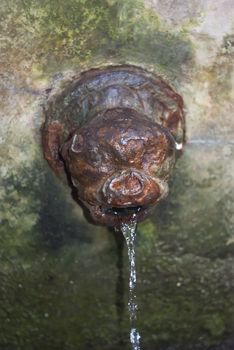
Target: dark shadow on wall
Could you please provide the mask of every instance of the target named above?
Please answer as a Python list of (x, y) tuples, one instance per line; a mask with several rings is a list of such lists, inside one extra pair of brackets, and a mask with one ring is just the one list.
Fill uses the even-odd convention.
[[(77, 240), (81, 243), (88, 243), (91, 241), (90, 232), (90, 228), (86, 222), (74, 214), (72, 204), (66, 199), (65, 190), (61, 187), (63, 186), (49, 168), (47, 170), (47, 165), (45, 162), (45, 173), (42, 180), (40, 189), (39, 198), (40, 199), (39, 220), (37, 224), (37, 227), (45, 244), (49, 247), (55, 249), (66, 243), (72, 243), (73, 240)], [(70, 196), (70, 191), (67, 191), (67, 195)]]
[(125, 241), (124, 237), (121, 232), (117, 232), (112, 229), (108, 229), (113, 236), (115, 241), (116, 247), (116, 253), (117, 257), (116, 264), (117, 271), (116, 284), (116, 296), (115, 301), (117, 317), (118, 326), (119, 330), (118, 329), (119, 334), (118, 341), (119, 348), (126, 346), (126, 333), (124, 330), (124, 320), (126, 311), (125, 308), (126, 307), (125, 302), (126, 291), (125, 288), (125, 283), (124, 266), (125, 268), (124, 259), (124, 251)]

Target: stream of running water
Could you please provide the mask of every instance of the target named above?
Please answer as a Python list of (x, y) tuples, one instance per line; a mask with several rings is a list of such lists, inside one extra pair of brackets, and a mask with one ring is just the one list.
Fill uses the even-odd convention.
[(136, 229), (137, 223), (135, 214), (134, 213), (130, 222), (121, 224), (121, 230), (125, 238), (127, 246), (128, 251), (129, 267), (129, 296), (128, 307), (130, 320), (131, 324), (130, 337), (130, 341), (132, 346), (132, 350), (140, 350), (140, 335), (138, 331), (134, 325), (137, 317), (137, 311), (138, 307), (137, 302), (135, 289), (137, 280), (136, 275), (136, 268), (135, 247)]

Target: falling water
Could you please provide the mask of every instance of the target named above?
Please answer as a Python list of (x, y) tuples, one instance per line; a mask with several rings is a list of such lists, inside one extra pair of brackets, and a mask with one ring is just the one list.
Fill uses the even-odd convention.
[(121, 230), (125, 238), (128, 250), (129, 266), (130, 271), (129, 274), (129, 300), (128, 305), (130, 321), (131, 323), (130, 340), (133, 350), (140, 350), (140, 337), (139, 333), (135, 327), (134, 328), (134, 323), (137, 317), (137, 309), (138, 309), (135, 291), (136, 283), (136, 268), (135, 249), (136, 227), (137, 221), (134, 213), (130, 222), (121, 224)]

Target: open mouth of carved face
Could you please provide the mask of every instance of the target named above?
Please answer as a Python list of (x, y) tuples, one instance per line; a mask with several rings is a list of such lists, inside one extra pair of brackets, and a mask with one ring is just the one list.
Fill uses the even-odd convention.
[(155, 206), (151, 204), (150, 206), (146, 205), (145, 206), (137, 205), (117, 207), (113, 206), (114, 207), (100, 207), (90, 208), (90, 213), (92, 217), (96, 223), (103, 224), (111, 227), (119, 227), (120, 224), (124, 222), (129, 222), (133, 217), (139, 222), (145, 219), (151, 213)]
[(132, 205), (130, 206), (108, 207), (96, 206), (98, 207), (89, 208), (91, 216), (96, 223), (103, 224), (111, 227), (119, 227), (119, 225), (123, 222), (128, 222), (133, 218), (134, 218), (139, 222), (143, 220), (150, 213), (153, 207), (152, 205), (150, 206)]
[(145, 208), (143, 206), (139, 206), (139, 205), (137, 206), (121, 207), (117, 207), (105, 208), (104, 207), (103, 212), (108, 215), (115, 215), (120, 217), (124, 217), (128, 216), (142, 212)]
[[(93, 206), (89, 205), (88, 208), (90, 215), (91, 219), (97, 224), (104, 225), (111, 227), (119, 227), (120, 223), (127, 222), (134, 218), (138, 222), (140, 222), (150, 215), (151, 215), (158, 201), (154, 201), (156, 202), (144, 205), (140, 205), (136, 204), (137, 205), (121, 206)], [(84, 202), (84, 206), (88, 205)]]

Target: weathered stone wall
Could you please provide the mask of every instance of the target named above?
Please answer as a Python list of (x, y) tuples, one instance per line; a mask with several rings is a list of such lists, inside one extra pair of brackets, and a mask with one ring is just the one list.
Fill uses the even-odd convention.
[[(144, 348), (177, 349), (207, 349), (210, 344), (216, 344), (215, 349), (228, 349), (226, 342), (232, 331), (233, 303), (232, 290), (233, 286), (234, 168), (233, 74), (234, 40), (234, 5), (232, 0), (192, 0), (187, 2), (179, 0), (67, 0), (2, 0), (0, 6), (1, 15), (0, 32), (1, 45), (0, 54), (0, 158), (0, 262), (0, 349), (119, 349), (115, 308), (116, 253), (113, 235), (103, 228), (93, 226), (86, 222), (81, 211), (72, 199), (68, 188), (63, 187), (51, 172), (42, 157), (40, 137), (40, 128), (43, 121), (42, 107), (49, 89), (62, 83), (64, 78), (88, 67), (112, 63), (133, 63), (154, 71), (169, 81), (184, 96), (187, 122), (187, 144), (185, 153), (179, 162), (172, 181), (170, 195), (156, 210), (155, 216), (138, 226), (139, 243), (138, 248), (140, 319)], [(127, 317), (124, 313), (122, 328), (127, 331)]]

